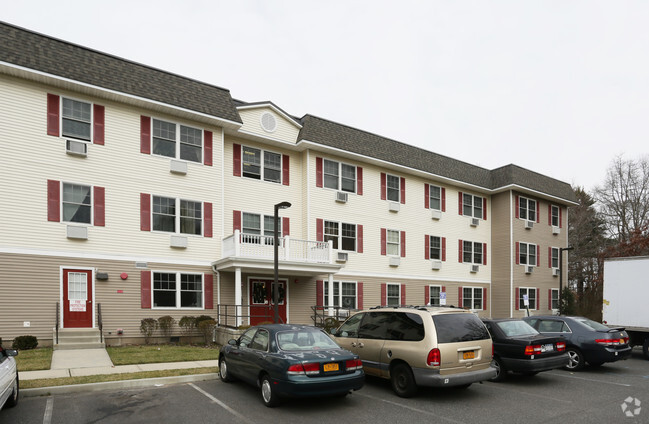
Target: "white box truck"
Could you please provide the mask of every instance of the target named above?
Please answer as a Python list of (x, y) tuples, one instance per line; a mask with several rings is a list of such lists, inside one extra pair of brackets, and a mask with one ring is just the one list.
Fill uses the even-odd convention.
[(604, 261), (603, 296), (603, 323), (609, 326), (624, 327), (629, 335), (631, 346), (642, 346), (644, 358), (649, 359), (649, 257), (639, 257), (609, 258)]

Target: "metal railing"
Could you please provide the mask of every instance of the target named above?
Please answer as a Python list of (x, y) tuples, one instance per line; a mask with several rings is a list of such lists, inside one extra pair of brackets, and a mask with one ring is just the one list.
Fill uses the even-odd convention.
[[(220, 304), (216, 306), (217, 317), (216, 321), (218, 326), (233, 328), (238, 328), (244, 321), (249, 322), (253, 320), (263, 322), (274, 322), (274, 307), (271, 305), (255, 305), (251, 307), (258, 311), (262, 311), (254, 314), (250, 313), (251, 305), (234, 305)], [(280, 323), (285, 323), (280, 315)]]
[(336, 328), (353, 312), (358, 309), (347, 308), (336, 306), (331, 307), (323, 305), (316, 305), (311, 307), (312, 313), (311, 317), (313, 321), (313, 325), (319, 327), (324, 328), (328, 330)]
[(59, 344), (59, 337), (60, 317), (60, 313), (59, 302), (56, 302), (56, 317), (55, 336), (55, 344)]
[(97, 303), (97, 312), (98, 318), (97, 316), (98, 327), (100, 334), (100, 342), (103, 343), (103, 323), (101, 309), (101, 303)]
[[(332, 244), (327, 242), (292, 239), (289, 235), (279, 239), (278, 250), (278, 260), (308, 263), (331, 263), (333, 259), (333, 251)], [(244, 257), (265, 259), (272, 260), (274, 257), (274, 240), (273, 236), (258, 235), (242, 233), (236, 229), (233, 235), (226, 237), (222, 240), (222, 251), (224, 257)]]

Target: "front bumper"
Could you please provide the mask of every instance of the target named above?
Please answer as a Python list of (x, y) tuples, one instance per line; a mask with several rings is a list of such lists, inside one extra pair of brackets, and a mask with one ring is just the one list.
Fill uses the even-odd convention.
[(434, 387), (447, 387), (458, 386), (488, 380), (497, 376), (497, 370), (490, 366), (484, 369), (462, 372), (452, 374), (440, 375), (438, 370), (430, 370), (419, 368), (414, 368), (413, 373), (417, 386)]
[(530, 359), (500, 358), (505, 368), (510, 371), (517, 372), (540, 372), (563, 367), (569, 364), (569, 355), (566, 353), (562, 353), (564, 354), (547, 357)]

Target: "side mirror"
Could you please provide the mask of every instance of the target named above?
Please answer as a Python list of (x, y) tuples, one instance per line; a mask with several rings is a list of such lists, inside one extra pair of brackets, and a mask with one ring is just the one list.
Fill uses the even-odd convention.
[(237, 340), (235, 339), (231, 339), (229, 340), (228, 341), (228, 345), (235, 346), (237, 346)]
[(18, 355), (18, 351), (13, 349), (7, 349), (3, 351), (5, 352), (7, 356), (16, 356)]

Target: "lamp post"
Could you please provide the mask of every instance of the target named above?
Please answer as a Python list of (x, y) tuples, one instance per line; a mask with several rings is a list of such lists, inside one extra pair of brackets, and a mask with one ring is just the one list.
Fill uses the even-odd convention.
[(559, 281), (560, 285), (559, 290), (559, 304), (560, 314), (564, 313), (563, 312), (563, 309), (561, 304), (561, 300), (563, 285), (563, 252), (565, 251), (569, 251), (574, 249), (574, 247), (567, 247), (563, 248), (559, 248)]
[(273, 297), (274, 319), (274, 323), (279, 323), (278, 298), (279, 298), (278, 279), (278, 246), (279, 242), (278, 231), (279, 222), (278, 213), (279, 209), (285, 209), (291, 207), (291, 203), (285, 201), (274, 205), (274, 280)]

